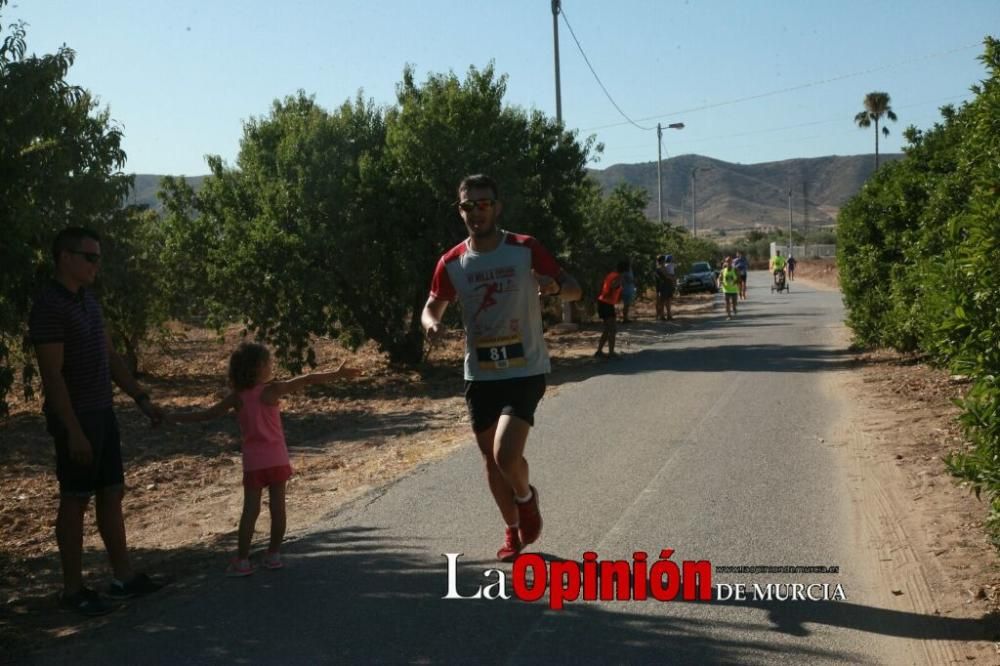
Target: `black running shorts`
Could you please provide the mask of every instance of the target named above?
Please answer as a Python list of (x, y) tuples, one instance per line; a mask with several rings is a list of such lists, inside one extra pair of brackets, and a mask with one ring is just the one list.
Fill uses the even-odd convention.
[(472, 423), (473, 431), (477, 433), (483, 432), (494, 426), (502, 414), (514, 416), (533, 426), (535, 409), (545, 393), (546, 385), (545, 374), (528, 377), (488, 381), (465, 381), (465, 397)]
[(616, 317), (615, 310), (615, 306), (601, 301), (597, 301), (597, 311), (599, 316), (602, 320), (613, 319)]
[(68, 431), (60, 420), (54, 414), (46, 413), (47, 430), (55, 440), (57, 478), (59, 482), (60, 494), (73, 496), (88, 497), (102, 489), (111, 489), (123, 487), (124, 479), (118, 423), (113, 409), (107, 409), (76, 414), (80, 425), (91, 446), (93, 457), (90, 465), (80, 465), (71, 459), (68, 444)]

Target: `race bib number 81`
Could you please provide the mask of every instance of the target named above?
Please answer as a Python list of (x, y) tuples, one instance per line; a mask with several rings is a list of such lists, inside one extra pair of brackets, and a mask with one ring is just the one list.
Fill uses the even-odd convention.
[(523, 343), (520, 337), (516, 336), (498, 338), (481, 338), (476, 341), (477, 360), (480, 369), (487, 370), (498, 370), (515, 367), (521, 367), (526, 364)]

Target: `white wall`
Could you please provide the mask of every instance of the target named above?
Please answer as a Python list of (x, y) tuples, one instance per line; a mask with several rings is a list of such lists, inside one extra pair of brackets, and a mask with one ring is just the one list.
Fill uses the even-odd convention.
[(777, 250), (780, 250), (785, 257), (792, 256), (800, 259), (816, 257), (831, 258), (836, 257), (836, 245), (832, 244), (822, 244), (794, 245), (790, 246), (786, 243), (780, 244), (773, 242), (770, 245), (770, 257), (774, 257)]

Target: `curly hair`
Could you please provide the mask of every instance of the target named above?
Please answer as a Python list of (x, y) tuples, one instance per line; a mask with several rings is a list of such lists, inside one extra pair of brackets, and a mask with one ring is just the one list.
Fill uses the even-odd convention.
[(238, 391), (246, 390), (254, 387), (257, 383), (257, 379), (260, 367), (270, 359), (270, 351), (261, 344), (243, 342), (231, 355), (229, 361), (229, 380), (233, 388)]

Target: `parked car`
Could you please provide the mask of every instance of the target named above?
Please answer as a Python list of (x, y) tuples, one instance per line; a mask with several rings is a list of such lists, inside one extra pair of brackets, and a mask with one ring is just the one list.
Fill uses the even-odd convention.
[(678, 290), (680, 294), (688, 294), (702, 291), (710, 293), (716, 293), (718, 289), (717, 283), (718, 271), (714, 270), (709, 262), (694, 262), (691, 267), (688, 273), (681, 277), (678, 283)]

